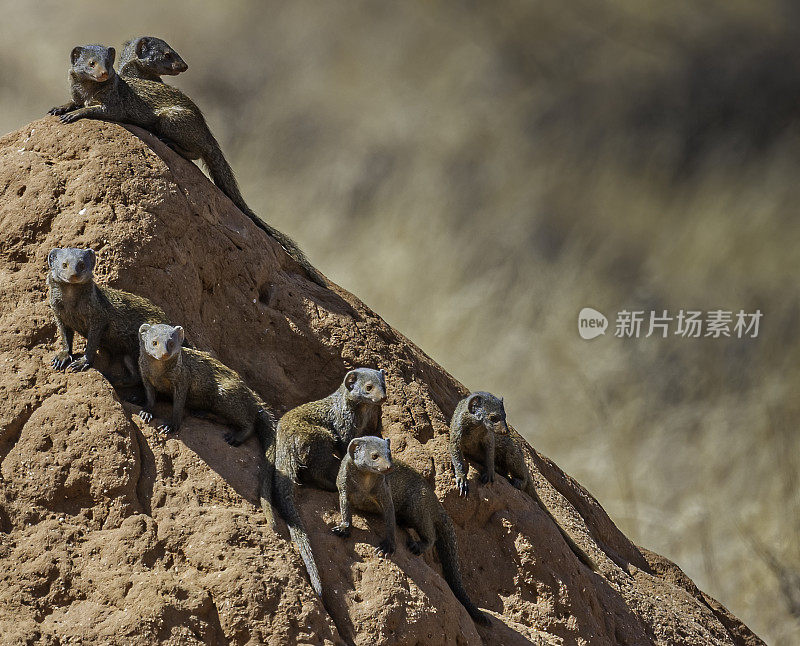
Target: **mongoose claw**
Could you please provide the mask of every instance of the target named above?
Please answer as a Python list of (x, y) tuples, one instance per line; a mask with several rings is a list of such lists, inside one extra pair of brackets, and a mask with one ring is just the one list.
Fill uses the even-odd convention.
[(235, 436), (232, 432), (228, 432), (223, 435), (225, 440), (230, 446), (235, 447), (240, 446), (241, 442), (236, 440)]
[(157, 430), (161, 431), (166, 435), (170, 435), (176, 433), (177, 429), (171, 425), (166, 423), (160, 424), (162, 425), (157, 426)]
[(64, 123), (72, 123), (80, 119), (81, 115), (75, 111), (70, 113), (62, 114), (59, 116), (60, 120)]
[(420, 547), (419, 542), (410, 539), (407, 543), (408, 548), (413, 554), (417, 555), (421, 554), (422, 551)]
[(522, 480), (521, 480), (517, 478), (513, 478), (510, 480), (510, 484), (517, 489), (522, 489), (522, 484), (523, 486)]
[(344, 525), (340, 524), (333, 527), (331, 531), (339, 537), (346, 538), (350, 536), (351, 529), (349, 525)]
[(68, 372), (81, 372), (87, 370), (92, 366), (85, 356), (71, 362), (66, 368)]
[(388, 539), (384, 539), (379, 545), (375, 547), (375, 551), (376, 555), (381, 556), (388, 556), (394, 553), (396, 548), (394, 541)]
[(138, 414), (141, 419), (145, 422), (149, 422), (153, 419), (153, 414), (145, 409), (141, 409)]
[(464, 479), (457, 479), (456, 484), (460, 495), (464, 497), (468, 496), (469, 491), (469, 487), (468, 482)]
[(66, 368), (69, 364), (73, 362), (73, 358), (68, 352), (63, 351), (56, 354), (56, 355), (51, 362), (51, 366), (55, 369), (60, 371)]
[(47, 114), (56, 116), (60, 116), (66, 112), (66, 108), (63, 106), (57, 106), (50, 109)]
[(492, 483), (494, 482), (494, 473), (491, 473), (487, 471), (481, 474), (480, 479), (483, 484)]

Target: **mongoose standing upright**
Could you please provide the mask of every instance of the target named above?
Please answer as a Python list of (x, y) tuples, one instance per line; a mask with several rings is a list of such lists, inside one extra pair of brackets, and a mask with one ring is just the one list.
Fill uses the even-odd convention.
[(141, 36), (125, 42), (119, 62), (119, 74), (124, 77), (144, 79), (156, 82), (163, 82), (161, 75), (177, 75), (187, 70), (188, 66), (179, 54), (163, 40), (152, 36)]
[(181, 91), (165, 83), (130, 77), (121, 78), (114, 69), (115, 50), (98, 45), (74, 47), (71, 54), (71, 67), (69, 72), (72, 100), (66, 104), (52, 108), (48, 114), (58, 115), (65, 124), (85, 118), (127, 123), (143, 127), (165, 141), (187, 159), (203, 159), (215, 184), (231, 199), (234, 204), (260, 228), (276, 240), (303, 269), (312, 281), (324, 286), (325, 282), (292, 239), (264, 222), (249, 208), (241, 195), (233, 172), (198, 107)]
[(523, 453), (515, 441), (509, 434), (503, 400), (487, 392), (475, 392), (458, 402), (450, 424), (449, 445), (456, 483), (461, 495), (467, 496), (469, 492), (467, 477), (468, 466), (465, 459), (465, 455), (482, 465), (484, 469), (480, 476), (481, 482), (485, 484), (493, 482), (496, 471), (508, 479), (514, 487), (523, 491), (534, 500), (556, 525), (569, 546), (579, 559), (593, 571), (597, 571), (597, 567), (593, 560), (571, 537), (545, 506), (536, 491), (533, 479), (526, 465)]
[(261, 503), (268, 522), (274, 522), (271, 506), (273, 499), (282, 517), (286, 520), (291, 537), (298, 547), (306, 567), (313, 588), (318, 595), (322, 596), (322, 586), (309, 541), (295, 502), (295, 484), (300, 476), (306, 484), (330, 491), (335, 491), (340, 458), (353, 438), (360, 435), (381, 433), (381, 406), (386, 398), (385, 371), (366, 368), (358, 368), (348, 372), (339, 388), (332, 394), (320, 400), (301, 405), (285, 413), (277, 425), (274, 461), (267, 459), (267, 470), (261, 483)]
[(236, 427), (238, 431), (225, 433), (225, 439), (231, 446), (238, 446), (256, 432), (265, 452), (272, 449), (274, 438), (274, 418), (261, 398), (247, 386), (237, 373), (206, 353), (181, 346), (184, 338), (183, 328), (179, 326), (142, 324), (139, 330), (140, 349), (139, 368), (145, 388), (146, 404), (139, 414), (146, 422), (151, 420), (157, 392), (170, 394), (173, 398), (173, 410), (170, 422), (157, 427), (167, 433), (177, 432), (181, 425), (186, 406), (209, 411), (223, 418)]
[(343, 538), (349, 535), (352, 522), (351, 506), (361, 511), (383, 513), (386, 525), (386, 536), (379, 546), (379, 552), (392, 553), (395, 547), (395, 515), (400, 523), (415, 530), (419, 536), (419, 542), (409, 539), (407, 546), (413, 554), (422, 554), (435, 544), (442, 566), (443, 575), (455, 595), (476, 623), (486, 626), (490, 624), (489, 618), (473, 604), (464, 588), (459, 567), (457, 542), (453, 524), (429, 483), (411, 467), (391, 458), (390, 441), (375, 437), (360, 437), (352, 440), (342, 461), (337, 479), (339, 491), (342, 521), (332, 531)]
[[(83, 371), (92, 366), (97, 351), (100, 347), (113, 355), (120, 355), (132, 378), (139, 382), (138, 358), (139, 352), (138, 329), (144, 323), (153, 324), (167, 322), (167, 316), (159, 307), (143, 297), (119, 290), (98, 285), (94, 282), (93, 273), (97, 257), (92, 249), (53, 248), (48, 255), (49, 272), (47, 279), (50, 291), (50, 304), (61, 338), (62, 350), (52, 359), (52, 366), (58, 370), (65, 369), (75, 372)], [(83, 356), (76, 360), (73, 356), (73, 341), (75, 331), (87, 339)]]

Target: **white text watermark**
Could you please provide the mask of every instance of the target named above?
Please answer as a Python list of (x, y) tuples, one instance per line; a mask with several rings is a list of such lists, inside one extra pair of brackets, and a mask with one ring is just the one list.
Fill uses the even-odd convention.
[[(624, 309), (616, 313), (614, 336), (620, 338), (640, 338), (677, 336), (685, 338), (756, 338), (759, 333), (760, 320), (763, 316), (762, 311), (748, 312), (740, 309), (738, 312), (719, 309), (706, 311), (681, 309), (674, 312), (669, 310), (653, 311)], [(609, 323), (608, 319), (599, 311), (587, 307), (580, 310), (578, 318), (578, 330), (581, 337), (588, 340), (605, 334)]]

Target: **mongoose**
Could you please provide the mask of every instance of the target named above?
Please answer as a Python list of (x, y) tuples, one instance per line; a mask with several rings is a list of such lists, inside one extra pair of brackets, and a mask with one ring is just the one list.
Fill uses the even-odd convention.
[(526, 465), (523, 453), (515, 441), (509, 434), (503, 400), (487, 392), (475, 392), (458, 402), (451, 421), (449, 445), (456, 483), (461, 495), (466, 497), (469, 492), (467, 477), (468, 466), (465, 459), (465, 455), (482, 465), (484, 469), (480, 476), (481, 482), (485, 484), (493, 482), (496, 471), (508, 479), (512, 486), (523, 491), (534, 500), (556, 525), (569, 546), (579, 559), (593, 571), (597, 571), (597, 567), (592, 559), (572, 538), (549, 511), (536, 492), (533, 479)]
[(435, 544), (445, 579), (458, 599), (476, 623), (486, 626), (490, 623), (489, 618), (472, 603), (463, 585), (459, 566), (457, 542), (453, 524), (437, 497), (433, 488), (417, 471), (402, 462), (392, 459), (389, 441), (376, 437), (360, 437), (352, 440), (342, 461), (337, 480), (339, 490), (342, 521), (332, 531), (343, 538), (349, 535), (352, 522), (351, 505), (360, 511), (383, 513), (386, 525), (386, 536), (379, 546), (380, 552), (391, 553), (395, 547), (395, 515), (400, 523), (415, 530), (421, 540), (409, 539), (407, 545), (412, 554), (422, 554)]
[[(98, 285), (94, 281), (93, 272), (96, 262), (96, 256), (93, 249), (53, 248), (48, 255), (49, 274), (47, 279), (50, 291), (50, 305), (60, 334), (62, 350), (56, 354), (51, 363), (57, 370), (66, 369), (75, 372), (86, 370), (92, 366), (98, 348), (102, 348), (113, 355), (121, 355), (132, 379), (139, 382), (138, 360), (139, 348), (138, 329), (144, 323), (153, 324), (167, 322), (167, 316), (161, 309), (147, 299), (131, 293)], [(84, 355), (76, 360), (73, 356), (73, 341), (75, 331), (87, 339)]]
[(375, 549), (379, 555), (392, 555), (396, 548), (396, 527), (395, 510), (387, 476), (393, 471), (396, 463), (392, 462), (389, 439), (384, 440), (371, 436), (353, 439), (349, 444), (347, 454), (343, 457), (339, 470), (336, 483), (339, 493), (341, 521), (332, 531), (343, 538), (349, 536), (352, 524), (351, 501), (354, 509), (383, 513), (386, 535)]
[(163, 82), (161, 75), (177, 75), (187, 70), (188, 66), (179, 54), (163, 40), (152, 36), (141, 36), (125, 42), (119, 62), (119, 72), (121, 76), (148, 80), (156, 82)]
[[(187, 70), (188, 66), (178, 53), (163, 40), (152, 36), (140, 36), (124, 43), (119, 63), (119, 73), (122, 77), (131, 78), (136, 78), (163, 83), (162, 75), (177, 75)], [(164, 136), (159, 136), (160, 140), (186, 159), (197, 159), (189, 152), (184, 150), (175, 142)]]
[(286, 520), (291, 537), (298, 547), (306, 567), (313, 588), (318, 595), (322, 596), (322, 586), (309, 541), (295, 502), (295, 484), (300, 476), (306, 484), (330, 491), (335, 491), (340, 458), (353, 438), (365, 434), (381, 434), (381, 406), (386, 398), (385, 371), (366, 368), (358, 368), (348, 372), (339, 388), (332, 394), (320, 400), (301, 405), (283, 414), (277, 425), (274, 460), (267, 459), (267, 470), (261, 483), (261, 503), (268, 522), (274, 522), (271, 506), (275, 487), (274, 501), (282, 517)]
[(231, 200), (234, 204), (260, 228), (277, 241), (304, 270), (311, 280), (324, 286), (325, 282), (292, 239), (264, 222), (248, 207), (240, 193), (234, 174), (198, 107), (183, 92), (167, 84), (139, 78), (122, 77), (114, 71), (115, 49), (97, 45), (74, 47), (71, 54), (71, 67), (69, 72), (72, 100), (66, 104), (52, 108), (48, 114), (58, 115), (63, 123), (71, 123), (82, 118), (88, 118), (127, 123), (143, 127), (170, 144), (177, 152), (188, 159), (203, 159), (214, 182)]
[(238, 446), (256, 432), (265, 452), (270, 449), (274, 440), (274, 418), (261, 398), (247, 386), (238, 374), (205, 352), (183, 347), (184, 331), (182, 327), (163, 324), (142, 324), (138, 331), (140, 345), (139, 368), (145, 388), (146, 403), (139, 415), (145, 421), (151, 421), (157, 392), (170, 394), (174, 400), (170, 422), (159, 425), (158, 429), (168, 433), (177, 432), (181, 425), (186, 406), (209, 411), (230, 422), (238, 431), (225, 433), (225, 439), (231, 446)]

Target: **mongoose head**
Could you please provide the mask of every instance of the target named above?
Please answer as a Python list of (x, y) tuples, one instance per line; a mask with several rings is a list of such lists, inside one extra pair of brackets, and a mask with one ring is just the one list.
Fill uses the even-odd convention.
[(507, 433), (506, 413), (504, 407), (503, 399), (499, 398), (488, 392), (476, 392), (469, 395), (467, 399), (467, 411), (474, 417), (476, 421), (482, 424), (489, 430), (495, 430)]
[(140, 350), (157, 360), (163, 360), (168, 359), (180, 353), (184, 337), (184, 329), (180, 326), (172, 326), (165, 324), (142, 324), (139, 329)]
[(116, 52), (113, 47), (107, 48), (100, 45), (87, 45), (75, 47), (71, 53), (72, 71), (82, 79), (99, 82), (104, 82), (115, 74), (114, 63)]
[(48, 262), (51, 276), (58, 283), (85, 284), (93, 281), (93, 271), (96, 261), (95, 252), (91, 249), (65, 248), (53, 248), (48, 255)]
[(348, 446), (348, 453), (350, 457), (359, 468), (365, 470), (384, 475), (394, 471), (394, 465), (391, 454), (389, 439), (384, 439), (374, 436), (364, 436), (352, 440)]
[(386, 399), (385, 371), (366, 368), (357, 368), (348, 372), (345, 377), (343, 383), (349, 398), (360, 403), (382, 404)]
[(142, 36), (128, 42), (133, 46), (133, 50), (137, 60), (150, 71), (160, 76), (165, 75), (177, 75), (187, 70), (188, 66), (178, 53), (163, 40), (152, 36)]

